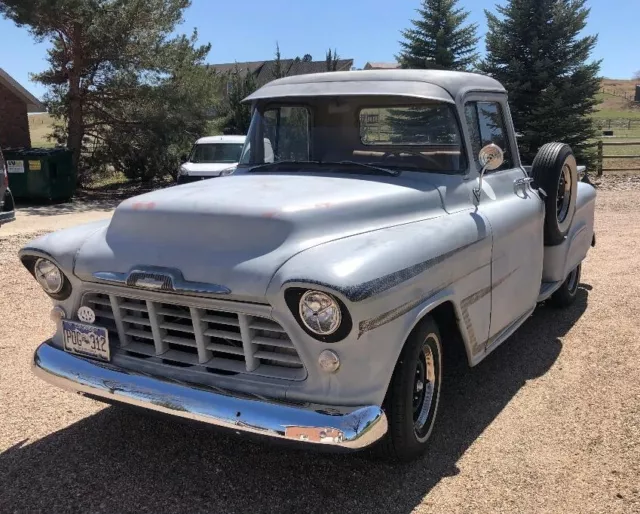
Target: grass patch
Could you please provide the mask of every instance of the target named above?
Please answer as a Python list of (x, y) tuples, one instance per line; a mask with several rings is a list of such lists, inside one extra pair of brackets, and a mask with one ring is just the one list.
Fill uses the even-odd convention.
[(83, 189), (91, 190), (110, 189), (116, 188), (120, 186), (129, 184), (132, 181), (121, 172), (115, 172), (91, 177), (90, 181)]
[(55, 146), (55, 141), (49, 140), (49, 136), (53, 134), (55, 126), (54, 119), (49, 114), (43, 113), (30, 115), (28, 117), (30, 134), (32, 146), (38, 148), (50, 148)]

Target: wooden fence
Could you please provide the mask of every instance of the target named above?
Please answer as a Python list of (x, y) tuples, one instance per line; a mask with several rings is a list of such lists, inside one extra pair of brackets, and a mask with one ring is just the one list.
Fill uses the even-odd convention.
[(605, 141), (600, 141), (597, 143), (598, 163), (597, 175), (602, 176), (604, 172), (625, 171), (640, 171), (640, 167), (612, 168), (604, 168), (604, 160), (620, 159), (622, 160), (627, 159), (631, 159), (640, 161), (640, 153), (633, 155), (604, 155), (604, 147), (619, 147), (624, 146), (635, 147), (640, 146), (640, 141), (633, 142)]
[(623, 98), (629, 101), (635, 101), (635, 92), (630, 92), (620, 91), (615, 88), (609, 88), (603, 87), (600, 89), (600, 93), (607, 94)]

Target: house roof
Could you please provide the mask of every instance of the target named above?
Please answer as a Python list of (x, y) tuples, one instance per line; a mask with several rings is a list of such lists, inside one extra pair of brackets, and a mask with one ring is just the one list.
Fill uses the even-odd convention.
[(42, 112), (46, 112), (46, 108), (39, 100), (23, 87), (5, 71), (0, 67), (0, 83), (10, 90), (27, 105), (27, 112), (31, 113)]
[(400, 69), (400, 64), (396, 62), (367, 62), (364, 68), (365, 70), (374, 69)]
[[(255, 74), (257, 85), (261, 87), (274, 79), (275, 66), (276, 60), (267, 60), (265, 61), (242, 62), (236, 63), (214, 64), (210, 66), (220, 73), (229, 73), (234, 72), (236, 68), (242, 72), (250, 72)], [(303, 61), (299, 59), (281, 59), (281, 66), (285, 77), (304, 74), (327, 72), (327, 65), (325, 60), (319, 61)], [(337, 71), (347, 71), (351, 69), (353, 65), (353, 59), (339, 59), (337, 63)]]
[(368, 70), (360, 71), (321, 73), (287, 77), (270, 82), (245, 99), (247, 101), (270, 98), (354, 95), (390, 95), (434, 99), (453, 103), (457, 97), (467, 91), (497, 92), (504, 93), (505, 89), (498, 81), (483, 75), (470, 73), (435, 70)]
[(262, 66), (266, 61), (253, 61), (251, 62), (246, 62), (215, 64), (207, 65), (216, 71), (220, 73), (227, 73), (234, 72), (237, 66), (238, 70), (244, 72), (249, 71), (254, 72)]

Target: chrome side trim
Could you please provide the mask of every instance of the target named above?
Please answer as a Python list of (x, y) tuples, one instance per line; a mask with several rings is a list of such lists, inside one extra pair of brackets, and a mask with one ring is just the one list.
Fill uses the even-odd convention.
[(186, 281), (179, 269), (150, 266), (136, 266), (127, 273), (103, 271), (94, 272), (92, 275), (97, 281), (149, 290), (155, 290), (173, 293), (203, 295), (226, 295), (231, 293), (230, 289), (221, 285)]
[(379, 406), (364, 406), (343, 414), (329, 414), (334, 408), (329, 406), (323, 411), (300, 408), (269, 401), (260, 401), (224, 395), (212, 389), (202, 388), (117, 368), (110, 364), (79, 358), (54, 347), (47, 340), (35, 352), (32, 367), (35, 375), (51, 384), (82, 395), (141, 407), (242, 432), (301, 442), (334, 446), (349, 449), (359, 449), (369, 446), (378, 440), (387, 432), (388, 426), (386, 415)]

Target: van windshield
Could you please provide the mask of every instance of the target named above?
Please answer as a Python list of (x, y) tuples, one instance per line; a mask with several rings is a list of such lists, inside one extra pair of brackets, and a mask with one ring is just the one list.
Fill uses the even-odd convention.
[(243, 146), (241, 143), (206, 143), (194, 145), (189, 161), (193, 163), (236, 163), (239, 161)]
[(271, 103), (255, 108), (240, 166), (253, 167), (273, 162), (274, 166), (260, 168), (264, 170), (276, 169), (279, 162), (290, 166), (296, 162), (333, 165), (349, 162), (402, 170), (447, 173), (459, 173), (467, 168), (467, 163), (454, 106), (445, 102), (408, 99), (362, 97), (358, 98), (321, 98), (307, 104)]

